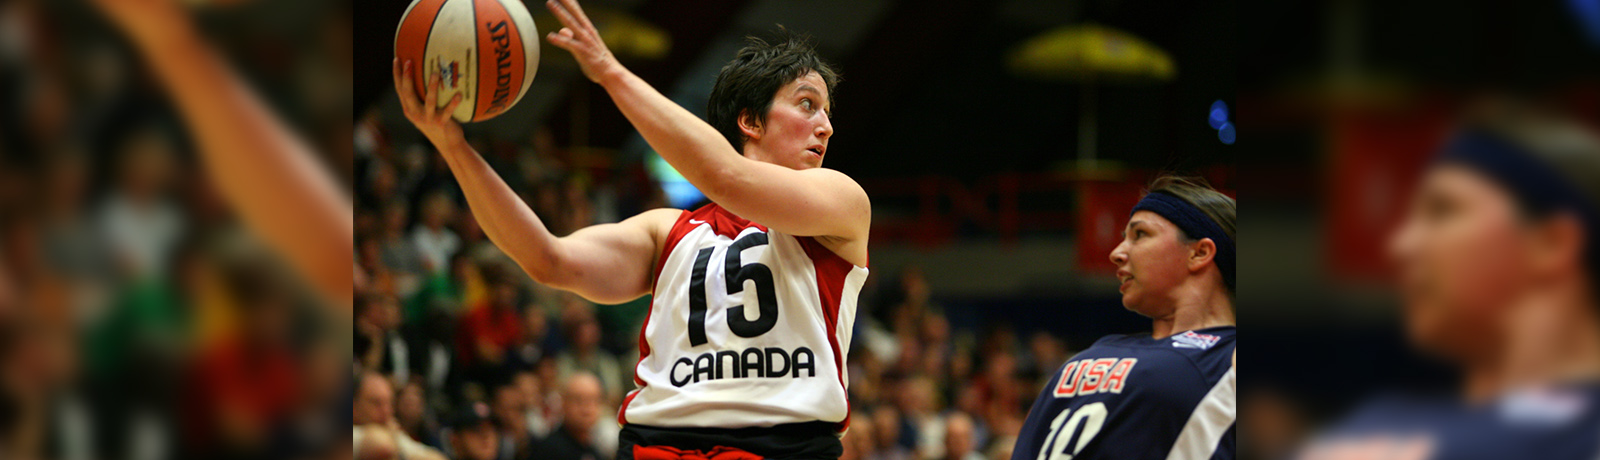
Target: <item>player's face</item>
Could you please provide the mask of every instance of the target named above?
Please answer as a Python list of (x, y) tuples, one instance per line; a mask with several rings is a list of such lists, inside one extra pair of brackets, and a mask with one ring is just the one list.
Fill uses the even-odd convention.
[(829, 96), (826, 83), (820, 75), (814, 71), (781, 87), (775, 95), (765, 123), (757, 129), (745, 146), (745, 151), (750, 158), (796, 169), (807, 169), (820, 167), (833, 129), (830, 119)]
[(1390, 239), (1389, 252), (1398, 269), (1399, 289), (1405, 308), (1408, 332), (1412, 341), (1426, 348), (1458, 357), (1480, 354), (1483, 348), (1495, 342), (1496, 311), (1512, 300), (1527, 271), (1515, 203), (1503, 189), (1477, 173), (1463, 167), (1444, 165), (1429, 172), (1420, 186), (1405, 219)]
[(1182, 231), (1164, 217), (1149, 211), (1138, 211), (1131, 216), (1124, 232), (1124, 239), (1109, 255), (1116, 268), (1123, 305), (1127, 308), (1148, 317), (1161, 317), (1170, 315), (1176, 303), (1173, 299), (1174, 289), (1188, 277), (1187, 263), (1190, 247), (1182, 242)]

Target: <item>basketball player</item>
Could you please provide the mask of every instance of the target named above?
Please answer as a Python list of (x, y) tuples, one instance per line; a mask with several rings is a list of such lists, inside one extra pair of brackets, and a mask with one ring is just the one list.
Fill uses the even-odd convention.
[(1234, 311), (1235, 199), (1196, 183), (1171, 176), (1156, 179), (1149, 192), (1132, 210), (1123, 241), (1109, 256), (1116, 268), (1124, 307), (1154, 320), (1152, 334), (1112, 335), (1101, 339), (1065, 363), (1035, 401), (1013, 449), (1012, 460), (1091, 459), (1233, 459), (1235, 450), (1234, 411), (1236, 325)]
[(641, 334), (634, 390), (622, 402), (619, 458), (671, 458), (691, 452), (751, 457), (838, 458), (848, 414), (844, 370), (857, 294), (867, 274), (870, 205), (863, 189), (846, 175), (821, 167), (833, 129), (829, 120), (830, 94), (838, 77), (805, 43), (792, 39), (771, 44), (753, 40), (719, 73), (709, 100), (709, 124), (671, 101), (618, 63), (575, 0), (546, 3), (564, 27), (546, 39), (573, 54), (586, 77), (604, 88), (647, 142), (713, 202), (693, 211), (660, 209), (556, 238), (468, 144), (450, 115), (460, 99), (438, 104), (439, 78), (433, 78), (420, 101), (407, 74), (415, 63), (395, 61), (393, 72), (406, 115), (446, 158), (486, 234), (536, 280), (601, 303), (619, 303), (653, 293), (652, 307)]
[(1600, 139), (1593, 131), (1555, 115), (1501, 101), (1476, 115), (1447, 143), (1423, 177), (1401, 226), (1391, 237), (1389, 253), (1397, 265), (1406, 331), (1413, 346), (1458, 365), (1462, 373), (1460, 393), (1445, 398), (1387, 397), (1371, 401), (1306, 449), (1300, 458), (1328, 460), (1600, 459), (1600, 314), (1595, 282), (1600, 276)]

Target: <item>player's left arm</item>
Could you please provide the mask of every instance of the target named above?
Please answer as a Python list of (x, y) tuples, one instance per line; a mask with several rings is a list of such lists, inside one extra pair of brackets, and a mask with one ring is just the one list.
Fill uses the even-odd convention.
[(353, 226), (352, 204), (309, 147), (280, 120), (206, 42), (180, 3), (173, 0), (95, 0), (98, 8), (124, 31), (144, 57), (148, 67), (173, 100), (195, 140), (209, 180), (242, 217), (246, 224), (282, 255), (332, 305), (352, 305)]
[(870, 223), (870, 204), (863, 188), (843, 173), (821, 168), (799, 171), (742, 157), (715, 128), (672, 101), (621, 65), (602, 42), (597, 31), (574, 0), (549, 0), (547, 5), (565, 27), (547, 37), (551, 43), (573, 53), (587, 77), (605, 88), (623, 113), (658, 153), (712, 200), (737, 215), (789, 234), (830, 238), (846, 242), (865, 241)]

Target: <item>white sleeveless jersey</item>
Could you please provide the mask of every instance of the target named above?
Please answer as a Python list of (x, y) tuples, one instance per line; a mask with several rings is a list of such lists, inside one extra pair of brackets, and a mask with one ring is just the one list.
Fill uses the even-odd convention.
[(810, 237), (797, 237), (770, 230), (712, 204), (681, 215), (671, 229), (657, 266), (652, 304), (640, 337), (640, 359), (636, 367), (636, 389), (625, 398), (618, 415), (619, 422), (662, 427), (700, 427), (739, 428), (814, 421), (835, 422), (841, 434), (848, 424), (845, 363), (853, 326), (857, 296), (868, 274), (867, 268), (852, 265)]

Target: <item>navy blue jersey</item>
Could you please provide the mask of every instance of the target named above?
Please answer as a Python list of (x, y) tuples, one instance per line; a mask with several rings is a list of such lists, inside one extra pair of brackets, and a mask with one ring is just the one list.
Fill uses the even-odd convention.
[(1234, 459), (1235, 388), (1237, 377), (1231, 361), (1236, 343), (1236, 327), (1230, 326), (1183, 332), (1159, 340), (1146, 335), (1109, 335), (1066, 362), (1044, 389), (1030, 411), (1013, 451), (1012, 460), (1165, 459)]
[(1365, 404), (1306, 448), (1299, 458), (1309, 460), (1456, 460), (1491, 459), (1593, 460), (1600, 457), (1600, 382), (1514, 391), (1486, 404), (1466, 404), (1455, 398), (1382, 397)]

